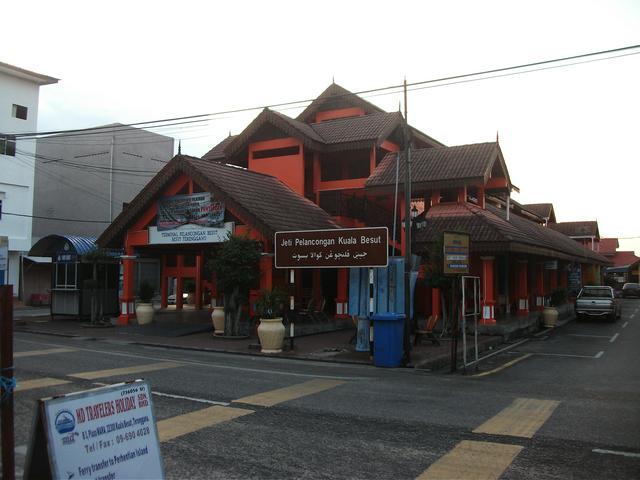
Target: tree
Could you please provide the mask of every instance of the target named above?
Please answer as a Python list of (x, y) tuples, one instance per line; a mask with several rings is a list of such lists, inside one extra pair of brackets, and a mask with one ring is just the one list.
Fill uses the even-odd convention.
[(240, 334), (240, 321), (242, 313), (242, 305), (247, 303), (249, 290), (259, 278), (259, 264), (260, 254), (258, 242), (247, 237), (231, 235), (227, 241), (223, 243), (216, 256), (210, 260), (212, 270), (216, 272), (217, 286), (223, 290), (224, 294), (225, 320), (225, 335), (236, 336)]

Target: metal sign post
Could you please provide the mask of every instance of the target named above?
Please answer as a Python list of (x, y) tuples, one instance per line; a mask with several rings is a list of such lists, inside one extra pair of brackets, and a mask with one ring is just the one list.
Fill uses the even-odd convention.
[[(461, 304), (462, 312), (461, 316), (463, 325), (462, 327), (463, 333), (463, 366), (465, 370), (470, 364), (476, 364), (476, 369), (479, 355), (478, 348), (478, 319), (480, 311), (480, 297), (479, 293), (480, 277), (474, 276), (462, 276), (462, 300)], [(467, 362), (467, 348), (466, 335), (467, 317), (472, 317), (474, 325), (474, 336), (475, 358), (475, 362)], [(467, 312), (467, 285), (471, 283), (472, 307), (471, 311)]]

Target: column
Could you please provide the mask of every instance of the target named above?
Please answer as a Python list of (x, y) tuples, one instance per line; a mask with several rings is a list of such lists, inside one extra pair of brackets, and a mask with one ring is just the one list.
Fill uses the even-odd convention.
[(432, 314), (434, 317), (436, 316), (440, 318), (442, 317), (441, 310), (441, 305), (440, 301), (441, 289), (438, 287), (433, 287), (431, 292)]
[(568, 277), (567, 264), (564, 262), (560, 263), (560, 261), (558, 267), (559, 283), (560, 287), (566, 290), (567, 290), (568, 286)]
[(528, 260), (518, 260), (518, 283), (517, 287), (518, 295), (518, 315), (529, 315), (529, 304), (528, 281)]
[(457, 201), (459, 203), (464, 203), (466, 202), (467, 194), (467, 190), (466, 186), (465, 186), (458, 188), (458, 192)]
[(440, 204), (440, 190), (433, 190), (431, 194), (431, 205), (434, 206)]
[(165, 309), (168, 305), (168, 278), (166, 272), (166, 254), (162, 254), (161, 267), (161, 308)]
[(318, 267), (313, 270), (313, 291), (312, 296), (316, 301), (316, 305), (319, 309), (322, 298), (321, 281), (321, 271)]
[(265, 256), (261, 256), (259, 263), (260, 273), (260, 291), (271, 290), (273, 286), (273, 257), (264, 255)]
[(483, 209), (486, 209), (485, 194), (485, 190), (484, 186), (480, 186), (478, 187), (477, 188), (477, 194), (478, 206)]
[(183, 310), (183, 282), (184, 278), (183, 276), (184, 272), (183, 269), (184, 261), (184, 257), (181, 253), (176, 255), (177, 267), (177, 272), (176, 293), (176, 310)]
[(336, 310), (336, 318), (348, 318), (348, 280), (349, 270), (345, 268), (342, 268), (337, 270), (337, 287)]
[(202, 281), (203, 259), (203, 251), (196, 252), (196, 264), (195, 295), (196, 299), (195, 308), (199, 310), (202, 309), (203, 303), (202, 292), (203, 294)]
[(495, 257), (491, 256), (481, 256), (482, 264), (482, 280), (481, 278), (483, 295), (482, 310), (482, 315), (481, 324), (495, 324), (495, 306), (494, 281), (494, 275)]
[(543, 310), (544, 306), (544, 262), (537, 262), (535, 265), (535, 282), (536, 280), (535, 289), (535, 305), (533, 310)]
[[(123, 284), (120, 301), (120, 314), (118, 320), (118, 325), (128, 325), (135, 316), (135, 303), (134, 280), (134, 258), (125, 258), (122, 260), (123, 266)], [(132, 247), (127, 246), (125, 249), (125, 257), (133, 257), (134, 252)]]

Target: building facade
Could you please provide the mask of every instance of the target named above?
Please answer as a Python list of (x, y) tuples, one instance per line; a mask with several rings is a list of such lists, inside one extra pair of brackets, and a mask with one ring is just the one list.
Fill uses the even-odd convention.
[(20, 284), (21, 255), (29, 250), (31, 246), (34, 184), (36, 145), (33, 139), (20, 138), (20, 134), (36, 132), (40, 86), (56, 84), (58, 79), (0, 62), (0, 254), (0, 258), (7, 260), (0, 265), (0, 283), (14, 284), (14, 296), (18, 295)]

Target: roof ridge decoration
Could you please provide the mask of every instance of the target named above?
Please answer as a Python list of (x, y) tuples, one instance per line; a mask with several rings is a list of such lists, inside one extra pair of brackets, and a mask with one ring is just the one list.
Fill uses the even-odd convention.
[(363, 108), (366, 113), (380, 112), (384, 112), (384, 110), (365, 100), (358, 95), (348, 90), (334, 82), (330, 85), (301, 112), (296, 119), (300, 121), (308, 121), (321, 107), (325, 103), (331, 99), (342, 98), (346, 100), (350, 100), (354, 105)]

